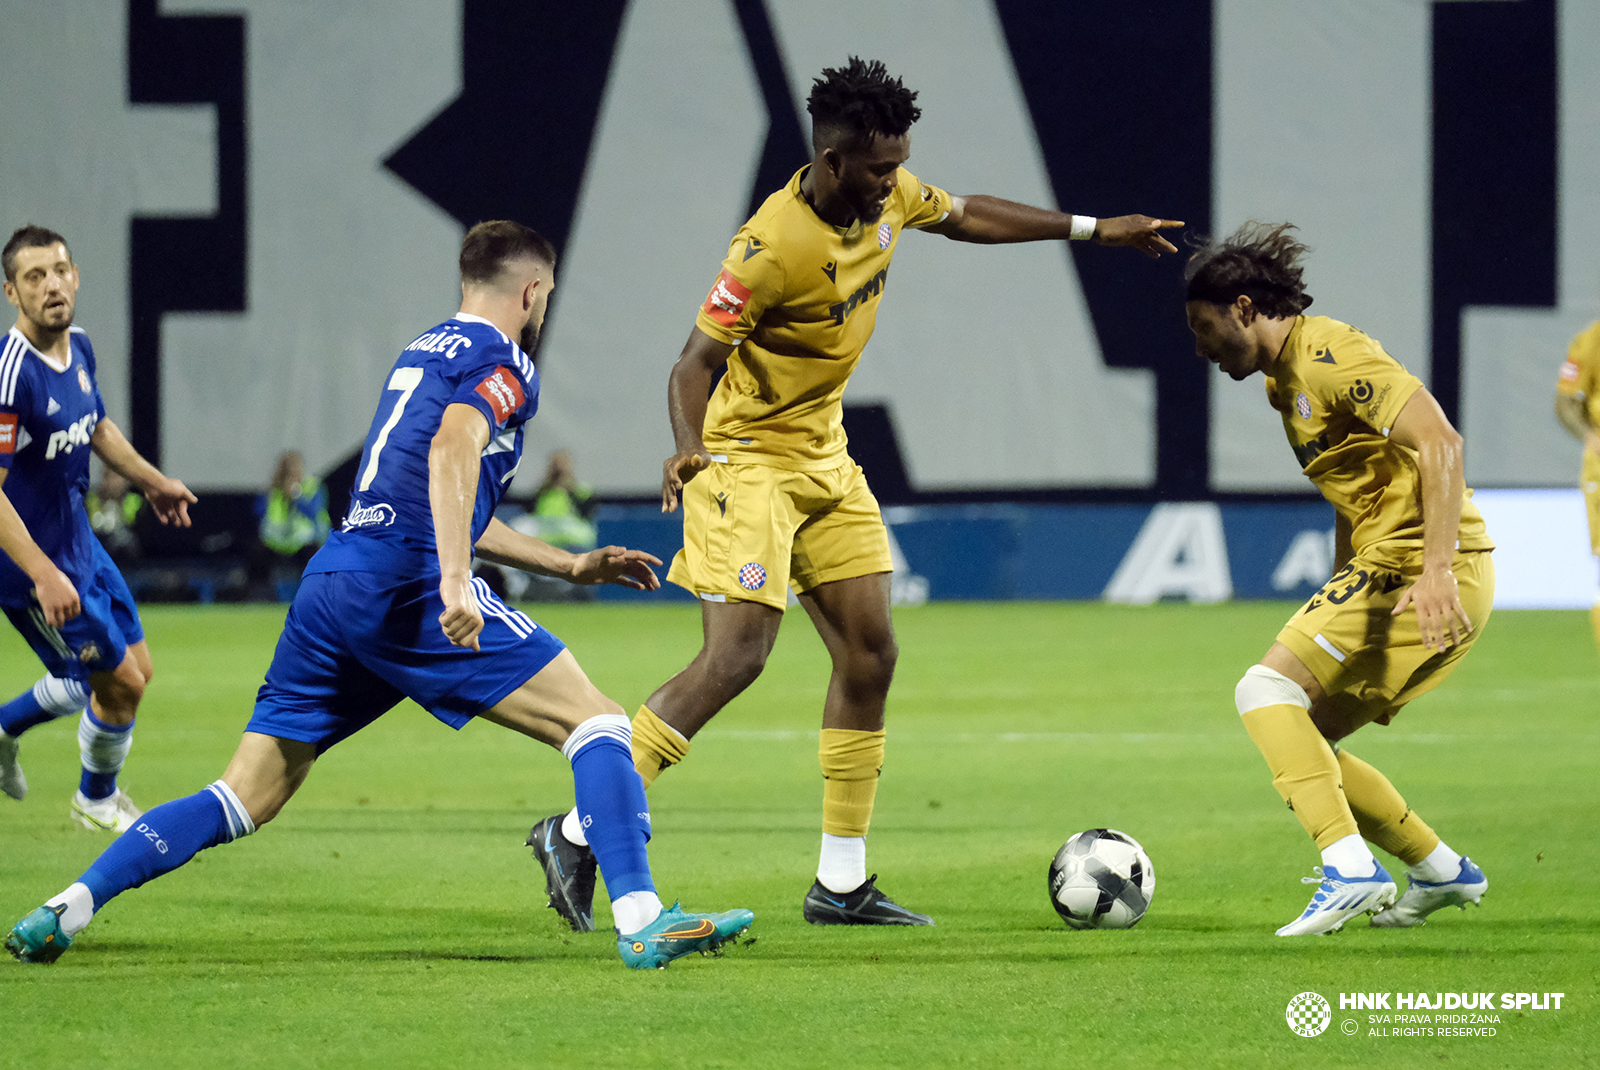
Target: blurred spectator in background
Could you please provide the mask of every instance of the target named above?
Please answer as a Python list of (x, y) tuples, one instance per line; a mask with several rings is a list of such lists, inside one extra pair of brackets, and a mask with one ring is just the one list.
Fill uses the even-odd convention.
[(305, 566), (316, 551), (326, 540), (330, 531), (327, 490), (317, 478), (306, 474), (303, 459), (297, 451), (288, 450), (279, 457), (270, 488), (257, 498), (258, 541), (251, 555), (250, 580), (253, 596), (290, 600)]
[(536, 529), (529, 533), (552, 545), (574, 552), (586, 552), (597, 547), (597, 530), (592, 518), (596, 509), (592, 487), (576, 480), (571, 454), (565, 449), (556, 451), (551, 455), (543, 483), (535, 495), (532, 516)]
[(134, 525), (146, 503), (144, 499), (121, 474), (109, 468), (104, 469), (99, 484), (86, 496), (85, 505), (93, 531), (118, 567), (126, 569), (140, 558), (140, 546)]

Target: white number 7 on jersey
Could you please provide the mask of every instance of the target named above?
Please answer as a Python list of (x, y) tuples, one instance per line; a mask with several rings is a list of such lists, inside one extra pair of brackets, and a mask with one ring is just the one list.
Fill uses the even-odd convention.
[(385, 391), (400, 391), (401, 395), (387, 420), (382, 427), (373, 445), (372, 453), (358, 486), (359, 491), (367, 490), (376, 477), (381, 453), (385, 446), (390, 433), (399, 421), (410, 398), (423, 379), (423, 369), (419, 367), (407, 367), (394, 370)]

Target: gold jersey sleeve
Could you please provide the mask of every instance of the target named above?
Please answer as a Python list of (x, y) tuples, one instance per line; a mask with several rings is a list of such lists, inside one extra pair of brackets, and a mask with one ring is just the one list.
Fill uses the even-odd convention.
[(1584, 397), (1586, 410), (1591, 427), (1600, 427), (1600, 321), (1596, 321), (1575, 337), (1570, 345), (1566, 359), (1559, 372), (1557, 390), (1563, 395)]
[(820, 219), (801, 193), (802, 169), (740, 228), (695, 322), (699, 331), (735, 348), (707, 409), (703, 437), (708, 452), (737, 461), (806, 470), (825, 470), (843, 464), (847, 456), (842, 421), (842, 393), (873, 331), (879, 302), (902, 231), (935, 225), (950, 213), (951, 196), (900, 168), (897, 186), (877, 221), (839, 229)]
[[(1398, 569), (1423, 548), (1420, 474), (1415, 453), (1387, 437), (1396, 417), (1422, 384), (1373, 339), (1353, 326), (1325, 317), (1299, 317), (1267, 379), (1268, 399), (1282, 416), (1287, 437), (1307, 477), (1351, 525), (1354, 550)], [(1471, 489), (1464, 493), (1457, 545), (1460, 550), (1492, 550), (1481, 514), (1471, 502)]]

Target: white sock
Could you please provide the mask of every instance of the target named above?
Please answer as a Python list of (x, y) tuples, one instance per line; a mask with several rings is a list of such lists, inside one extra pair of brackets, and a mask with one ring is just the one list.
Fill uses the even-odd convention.
[(92, 919), (95, 908), (90, 890), (82, 882), (77, 882), (56, 896), (48, 900), (44, 905), (52, 908), (65, 904), (67, 909), (59, 916), (59, 923), (63, 931), (68, 938), (74, 937), (86, 927)]
[(1428, 883), (1446, 883), (1459, 876), (1461, 868), (1461, 857), (1442, 841), (1426, 858), (1406, 870), (1409, 876)]
[(866, 882), (865, 837), (842, 837), (823, 833), (817, 879), (823, 886), (836, 893), (847, 893), (855, 890)]
[(561, 833), (569, 842), (581, 846), (588, 846), (585, 832), (575, 806), (564, 818), (561, 827)]
[(1370, 877), (1376, 873), (1377, 862), (1360, 834), (1352, 834), (1335, 842), (1321, 851), (1323, 865), (1337, 870), (1340, 876), (1350, 878)]
[(655, 892), (647, 891), (637, 891), (628, 893), (612, 901), (612, 906), (614, 921), (619, 934), (626, 935), (637, 932), (655, 920), (662, 912), (663, 908), (660, 900)]

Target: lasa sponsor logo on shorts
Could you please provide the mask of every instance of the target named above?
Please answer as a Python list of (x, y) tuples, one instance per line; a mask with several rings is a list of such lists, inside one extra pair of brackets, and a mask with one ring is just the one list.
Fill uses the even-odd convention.
[(342, 530), (347, 531), (365, 527), (385, 527), (390, 525), (397, 519), (394, 509), (388, 503), (376, 503), (369, 505), (353, 503), (344, 522)]

